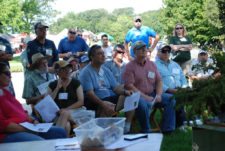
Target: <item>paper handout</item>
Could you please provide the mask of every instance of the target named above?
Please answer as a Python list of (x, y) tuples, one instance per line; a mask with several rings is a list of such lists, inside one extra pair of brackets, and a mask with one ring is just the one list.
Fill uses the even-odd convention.
[(46, 97), (39, 102), (34, 106), (35, 108), (41, 116), (44, 121), (47, 122), (52, 122), (52, 120), (56, 117), (57, 113), (59, 110), (59, 108), (50, 95), (47, 95)]
[(54, 123), (43, 123), (35, 124), (27, 122), (22, 122), (24, 123), (20, 123), (20, 125), (32, 131), (37, 132), (46, 132), (50, 129), (53, 124)]
[(133, 110), (137, 108), (138, 106), (139, 101), (140, 97), (140, 92), (136, 92), (132, 94), (133, 95), (128, 96), (125, 98), (124, 107), (123, 111), (125, 112)]

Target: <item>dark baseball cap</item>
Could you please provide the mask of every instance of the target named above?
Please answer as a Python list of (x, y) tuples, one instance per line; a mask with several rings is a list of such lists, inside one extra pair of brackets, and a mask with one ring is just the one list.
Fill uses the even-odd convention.
[(37, 22), (34, 26), (34, 28), (35, 30), (39, 28), (49, 28), (49, 27), (46, 23), (42, 22)]
[(146, 47), (146, 44), (145, 43), (141, 41), (139, 41), (135, 42), (135, 44), (133, 46), (133, 50), (138, 50), (144, 47)]

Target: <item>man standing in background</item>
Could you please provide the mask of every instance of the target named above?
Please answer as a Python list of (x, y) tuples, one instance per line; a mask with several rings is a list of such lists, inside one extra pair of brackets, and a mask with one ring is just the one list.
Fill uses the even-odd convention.
[(107, 34), (103, 34), (101, 37), (102, 45), (102, 49), (103, 49), (106, 60), (107, 61), (112, 60), (112, 54), (113, 50), (112, 46), (109, 45), (109, 41), (108, 36)]
[[(46, 39), (47, 32), (48, 26), (45, 24), (41, 22), (37, 22), (34, 27), (36, 36), (38, 36), (33, 40), (28, 42), (27, 49), (26, 48), (27, 53), (27, 57), (29, 64), (32, 64), (32, 60), (31, 59), (33, 55), (37, 53), (41, 53), (42, 55), (51, 57), (51, 59), (49, 59), (48, 64), (49, 67), (52, 67), (54, 62), (58, 61), (58, 53), (55, 46), (54, 42), (48, 39)], [(53, 68), (49, 68), (51, 69), (49, 71), (53, 72)]]
[[(152, 52), (156, 46), (159, 40), (159, 36), (153, 29), (146, 26), (142, 26), (142, 20), (141, 16), (137, 16), (135, 17), (134, 18), (134, 27), (127, 32), (125, 39), (125, 49), (127, 53), (129, 60), (133, 59), (134, 57), (134, 53), (132, 47), (136, 41), (141, 41), (145, 43), (147, 48), (149, 48), (149, 51)], [(152, 45), (149, 44), (149, 38), (151, 37), (155, 38), (155, 39)], [(129, 48), (128, 44), (130, 43), (131, 47), (130, 51), (129, 52)]]
[(86, 53), (84, 52), (87, 52), (89, 48), (85, 41), (81, 37), (77, 35), (77, 33), (75, 29), (72, 28), (68, 30), (68, 37), (62, 39), (59, 44), (58, 49), (59, 53), (59, 57), (65, 59), (63, 60), (68, 60), (69, 57), (73, 54), (77, 56), (81, 56), (82, 55)]

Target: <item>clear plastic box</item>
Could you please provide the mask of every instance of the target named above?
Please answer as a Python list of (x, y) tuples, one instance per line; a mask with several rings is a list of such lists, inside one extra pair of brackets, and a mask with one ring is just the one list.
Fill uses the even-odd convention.
[(72, 118), (78, 126), (91, 120), (95, 118), (95, 112), (91, 110), (79, 109), (80, 110), (76, 110), (71, 113)]
[(125, 118), (95, 118), (97, 119), (93, 119), (90, 121), (85, 123), (74, 129), (74, 131), (78, 140), (78, 141), (82, 147), (102, 147), (106, 146), (115, 142), (121, 138), (123, 134), (125, 121)]

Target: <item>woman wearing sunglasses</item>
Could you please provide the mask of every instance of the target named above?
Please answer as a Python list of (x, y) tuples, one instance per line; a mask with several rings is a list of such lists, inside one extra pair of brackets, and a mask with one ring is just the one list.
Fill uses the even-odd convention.
[(61, 138), (65, 138), (66, 136), (66, 131), (62, 128), (54, 126), (52, 126), (48, 132), (44, 133), (38, 133), (30, 131), (27, 129), (21, 126), (20, 123), (26, 122), (33, 123), (37, 123), (37, 121), (31, 118), (23, 108), (19, 101), (7, 90), (4, 88), (9, 85), (11, 81), (11, 74), (7, 65), (6, 64), (1, 62), (0, 65), (0, 143), (16, 142), (33, 141), (48, 139)]
[(174, 28), (173, 32), (173, 36), (169, 39), (169, 43), (172, 49), (173, 59), (176, 62), (181, 66), (184, 71), (186, 62), (190, 60), (191, 59), (191, 55), (190, 51), (192, 48), (192, 42), (190, 38), (190, 37), (187, 36), (187, 33), (185, 28), (182, 24), (178, 23)]

